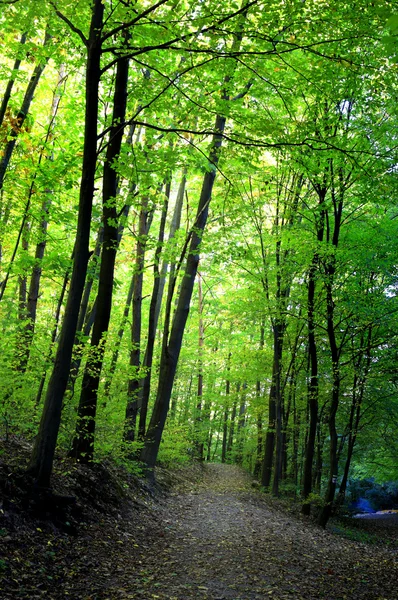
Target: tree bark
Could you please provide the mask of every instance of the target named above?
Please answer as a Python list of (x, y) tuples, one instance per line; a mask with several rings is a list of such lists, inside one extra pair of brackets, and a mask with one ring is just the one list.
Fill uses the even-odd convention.
[(40, 487), (49, 487), (56, 444), (61, 418), (62, 402), (67, 383), (77, 323), (79, 308), (84, 286), (89, 254), (89, 241), (96, 163), (99, 85), (101, 73), (100, 67), (101, 51), (101, 35), (104, 7), (101, 0), (94, 0), (87, 50), (86, 83), (85, 130), (82, 173), (80, 191), (78, 221), (75, 246), (73, 269), (66, 308), (53, 370), (49, 383), (38, 432), (30, 461), (29, 470)]
[(169, 407), (170, 399), (186, 322), (188, 316), (193, 287), (199, 260), (199, 248), (202, 235), (206, 225), (209, 205), (213, 188), (222, 140), (221, 134), (224, 132), (226, 117), (218, 115), (216, 119), (215, 128), (216, 133), (213, 137), (212, 147), (208, 158), (212, 168), (205, 175), (196, 216), (195, 225), (192, 235), (184, 276), (181, 283), (180, 293), (169, 338), (163, 346), (161, 357), (158, 390), (154, 408), (146, 436), (145, 445), (141, 454), (141, 459), (151, 470), (155, 465), (160, 443)]
[[(2, 190), (4, 182), (4, 178), (16, 144), (17, 138), (21, 131), (24, 123), (29, 111), (36, 89), (49, 58), (48, 56), (44, 61), (37, 64), (31, 77), (20, 109), (15, 120), (15, 124), (11, 130), (10, 135), (10, 139), (5, 148), (0, 164), (0, 191)], [(46, 32), (43, 47), (47, 44), (51, 36)]]
[[(222, 135), (225, 129), (226, 117), (222, 114), (218, 114), (215, 121), (214, 133), (209, 154), (209, 169), (204, 177), (187, 259), (184, 276), (181, 282), (180, 292), (171, 330), (170, 336), (165, 335), (161, 355), (158, 388), (154, 407), (140, 459), (152, 470), (155, 465), (162, 435), (168, 412), (172, 390), (186, 322), (188, 317), (193, 288), (199, 261), (199, 250), (202, 236), (206, 226), (210, 202), (222, 145)], [(239, 51), (243, 35), (243, 24), (246, 18), (246, 10), (241, 15), (238, 32), (234, 36), (232, 51)], [(226, 103), (229, 99), (228, 90), (232, 78), (228, 74), (224, 79), (221, 97)]]
[(229, 352), (227, 362), (227, 378), (225, 386), (225, 402), (224, 406), (223, 427), (222, 450), (221, 458), (221, 462), (225, 463), (227, 459), (227, 452), (228, 430), (229, 403), (230, 387), (230, 383), (229, 376), (230, 366), (231, 352)]
[(203, 357), (204, 335), (203, 312), (203, 295), (201, 274), (198, 271), (197, 275), (198, 287), (198, 307), (199, 321), (198, 354), (198, 370), (197, 393), (196, 412), (195, 410), (194, 425), (195, 432), (194, 436), (196, 448), (196, 456), (198, 460), (202, 462), (204, 459), (204, 438), (202, 409), (203, 391)]
[(130, 353), (130, 366), (134, 371), (128, 382), (127, 403), (126, 410), (124, 439), (128, 442), (135, 441), (136, 422), (138, 411), (138, 397), (140, 385), (140, 378), (139, 371), (141, 364), (141, 338), (142, 316), (142, 298), (143, 276), (145, 264), (145, 257), (147, 238), (149, 227), (148, 217), (149, 213), (149, 197), (143, 197), (139, 220), (139, 224), (136, 249), (135, 272), (133, 278), (132, 316), (131, 337), (132, 347)]
[(279, 334), (279, 324), (275, 322), (273, 326), (273, 365), (271, 386), (269, 394), (268, 419), (267, 431), (265, 441), (265, 450), (262, 469), (262, 478), (261, 482), (264, 487), (268, 488), (271, 481), (275, 442), (276, 412), (277, 395), (280, 389), (280, 362), (282, 354), (282, 339)]
[[(7, 85), (0, 108), (0, 128), (3, 123), (4, 118), (6, 113), (11, 94), (15, 81), (13, 75), (19, 70), (22, 59), (19, 57), (17, 57), (14, 63), (12, 72), (13, 74), (10, 79)], [(25, 42), (26, 42), (27, 34), (23, 33), (20, 40), (20, 47), (24, 46)]]
[[(349, 424), (348, 423), (349, 433), (347, 455), (344, 467), (344, 471), (337, 498), (336, 503), (341, 506), (344, 502), (351, 462), (356, 442), (361, 416), (361, 411), (367, 378), (371, 367), (371, 350), (372, 326), (369, 326), (367, 333), (367, 339), (366, 346), (361, 353), (358, 363), (355, 367), (352, 404), (351, 406)], [(365, 362), (362, 375), (358, 375), (357, 372), (364, 356)]]
[[(319, 254), (315, 253), (309, 270), (308, 279), (307, 308), (308, 332), (308, 349), (310, 365), (310, 378), (308, 389), (309, 425), (308, 435), (305, 453), (305, 460), (303, 478), (303, 494), (304, 502), (302, 506), (302, 514), (306, 515), (310, 515), (311, 505), (306, 500), (312, 491), (313, 469), (313, 463), (315, 450), (316, 432), (318, 420), (318, 364), (317, 347), (315, 335), (315, 303), (316, 275), (319, 263)], [(319, 199), (320, 214), (317, 224), (317, 240), (319, 244), (323, 241), (325, 218), (324, 202), (326, 195), (326, 188), (321, 188), (318, 193)]]
[(118, 219), (116, 201), (118, 186), (118, 174), (115, 164), (120, 152), (124, 130), (124, 124), (127, 102), (127, 93), (129, 62), (129, 58), (123, 57), (117, 63), (112, 121), (103, 172), (103, 239), (97, 299), (96, 312), (91, 340), (91, 347), (92, 353), (87, 362), (83, 376), (82, 387), (79, 404), (75, 437), (73, 441), (72, 453), (74, 457), (85, 463), (92, 461), (94, 453), (94, 444), (98, 391), (105, 350), (106, 339), (104, 337), (108, 330), (111, 312), (113, 291), (114, 270), (118, 243)]

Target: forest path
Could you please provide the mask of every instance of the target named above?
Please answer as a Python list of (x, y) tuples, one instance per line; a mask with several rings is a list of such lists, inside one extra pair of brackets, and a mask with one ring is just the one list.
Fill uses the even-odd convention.
[(251, 478), (236, 466), (215, 464), (206, 466), (204, 480), (188, 490), (176, 491), (161, 510), (164, 530), (157, 539), (148, 540), (149, 545), (142, 557), (142, 568), (129, 573), (128, 567), (123, 574), (123, 590), (108, 590), (109, 598), (118, 598), (176, 600), (258, 600), (263, 598), (306, 600), (324, 599), (329, 600), (352, 599), (361, 600), (398, 600), (398, 565), (396, 552), (343, 539), (268, 505), (265, 497), (251, 488)]

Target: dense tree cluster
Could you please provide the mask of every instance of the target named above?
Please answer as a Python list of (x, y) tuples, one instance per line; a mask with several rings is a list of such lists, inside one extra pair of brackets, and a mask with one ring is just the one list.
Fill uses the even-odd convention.
[(48, 487), (57, 443), (79, 461), (90, 462), (108, 455), (132, 467), (143, 465), (151, 472), (156, 462), (188, 459), (232, 461), (251, 469), (274, 494), (286, 493), (303, 497), (303, 512), (308, 515), (314, 499), (321, 503), (320, 523), (325, 526), (334, 503), (343, 501), (351, 471), (360, 476), (378, 472), (381, 479), (396, 478), (398, 406), (396, 394), (397, 288), (397, 54), (398, 18), (391, 1), (322, 2), (318, 0), (198, 2), (191, 1), (57, 0), (47, 3), (17, 0), (0, 2), (0, 241), (1, 377), (0, 408), (2, 435), (22, 434), (35, 439), (29, 470), (40, 486)]

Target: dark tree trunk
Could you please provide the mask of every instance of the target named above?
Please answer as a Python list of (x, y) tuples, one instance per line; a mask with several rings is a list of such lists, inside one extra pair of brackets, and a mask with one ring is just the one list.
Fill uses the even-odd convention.
[(244, 434), (245, 421), (246, 409), (246, 392), (247, 386), (246, 381), (242, 387), (243, 389), (239, 409), (238, 425), (237, 438), (237, 444), (236, 463), (241, 466), (243, 462), (243, 456)]
[[(11, 94), (15, 81), (13, 77), (17, 72), (19, 70), (22, 59), (18, 56), (14, 63), (12, 71), (13, 74), (10, 79), (7, 85), (0, 108), (0, 128), (3, 123), (4, 118), (6, 113)], [(21, 37), (20, 42), (21, 47), (18, 52), (22, 52), (22, 48), (26, 41), (27, 36), (24, 32)]]
[(349, 431), (348, 446), (347, 453), (342, 480), (340, 484), (338, 495), (336, 502), (338, 505), (342, 505), (344, 501), (347, 486), (350, 467), (355, 446), (361, 417), (361, 410), (367, 378), (371, 367), (371, 349), (372, 327), (370, 326), (367, 332), (367, 340), (366, 347), (361, 355), (355, 368), (358, 371), (363, 358), (363, 354), (365, 354), (365, 363), (361, 377), (355, 371), (354, 379), (352, 405), (351, 404), (350, 417), (348, 427)]
[(291, 468), (292, 476), (295, 487), (295, 497), (296, 495), (296, 490), (298, 485), (299, 473), (299, 462), (298, 458), (300, 441), (300, 427), (301, 423), (300, 418), (300, 414), (297, 410), (296, 400), (296, 396), (294, 394), (293, 399), (293, 444), (292, 453)]
[(73, 456), (83, 462), (90, 462), (93, 458), (98, 391), (105, 350), (105, 340), (103, 336), (108, 330), (111, 312), (113, 290), (114, 270), (118, 241), (118, 218), (116, 202), (118, 175), (115, 164), (120, 152), (123, 137), (125, 116), (127, 103), (127, 93), (129, 62), (129, 58), (121, 58), (117, 64), (112, 122), (103, 173), (103, 226), (104, 230), (99, 278), (96, 311), (91, 341), (91, 348), (94, 352), (88, 359), (83, 376), (82, 387), (78, 410), (78, 417), (72, 451)]
[[(216, 117), (213, 137), (209, 154), (209, 168), (204, 177), (187, 258), (184, 275), (181, 282), (180, 291), (171, 329), (170, 336), (168, 334), (168, 323), (166, 327), (161, 355), (158, 388), (154, 407), (141, 455), (141, 459), (151, 471), (155, 466), (160, 443), (168, 412), (173, 385), (185, 327), (189, 312), (193, 288), (199, 261), (199, 250), (202, 236), (206, 226), (210, 202), (222, 145), (222, 135), (225, 129), (226, 119), (224, 115), (220, 114)], [(246, 18), (246, 12), (242, 12), (238, 31), (235, 35), (232, 47), (233, 52), (239, 50), (243, 34), (243, 24)], [(229, 99), (228, 91), (231, 81), (231, 76), (227, 75), (224, 79), (221, 97), (225, 104)]]
[(332, 284), (335, 272), (334, 261), (328, 263), (326, 270), (327, 281), (326, 286), (327, 324), (327, 330), (331, 354), (332, 368), (332, 395), (329, 412), (328, 419), (330, 446), (329, 453), (329, 463), (330, 467), (329, 478), (325, 495), (324, 502), (318, 521), (320, 526), (325, 527), (331, 515), (333, 502), (336, 488), (338, 473), (338, 462), (337, 458), (338, 440), (336, 426), (336, 415), (339, 403), (341, 378), (339, 364), (339, 353), (337, 344), (334, 320), (334, 304), (332, 292)]
[(272, 379), (269, 397), (269, 410), (267, 431), (265, 441), (265, 451), (262, 470), (262, 485), (267, 488), (269, 487), (271, 480), (274, 455), (276, 422), (277, 416), (277, 403), (281, 404), (278, 398), (280, 394), (280, 364), (282, 356), (283, 338), (283, 327), (278, 322), (274, 322), (273, 327), (273, 364)]
[(104, 6), (101, 0), (94, 0), (87, 51), (86, 81), (85, 132), (82, 174), (80, 191), (78, 221), (75, 246), (73, 271), (63, 323), (53, 369), (47, 391), (38, 433), (35, 442), (29, 468), (39, 486), (49, 487), (56, 444), (61, 418), (62, 402), (68, 378), (80, 304), (84, 286), (89, 252), (89, 241), (96, 163), (99, 83), (100, 79), (101, 40)]
[[(36, 89), (46, 65), (48, 61), (48, 56), (44, 61), (36, 65), (36, 66), (30, 80), (20, 109), (15, 120), (15, 124), (11, 130), (9, 135), (11, 139), (8, 142), (3, 153), (0, 163), (0, 191), (2, 190), (4, 182), (4, 178), (14, 150), (18, 136), (22, 128), (29, 111)], [(44, 46), (49, 42), (50, 37), (47, 32), (45, 36)]]
[(149, 223), (148, 219), (149, 211), (148, 207), (149, 201), (149, 197), (144, 197), (142, 202), (139, 219), (139, 225), (136, 248), (136, 253), (132, 305), (132, 316), (131, 337), (132, 347), (130, 353), (130, 366), (133, 370), (133, 374), (129, 380), (128, 385), (127, 397), (128, 397), (126, 409), (124, 438), (126, 442), (131, 442), (135, 440), (137, 415), (139, 410), (138, 397), (140, 386), (140, 376), (139, 371), (141, 364), (141, 338), (142, 316), (142, 294), (146, 247), (149, 228)]
[(145, 445), (141, 454), (141, 459), (151, 470), (155, 465), (162, 435), (168, 412), (171, 394), (183, 337), (186, 322), (188, 315), (193, 288), (199, 260), (199, 247), (202, 235), (206, 225), (209, 205), (216, 173), (216, 168), (219, 158), (219, 153), (222, 143), (221, 135), (224, 131), (226, 119), (220, 115), (216, 118), (215, 129), (216, 133), (213, 138), (212, 146), (209, 157), (209, 161), (212, 167), (205, 175), (196, 216), (195, 225), (192, 235), (184, 276), (182, 280), (178, 302), (169, 338), (163, 346), (160, 365), (158, 390), (154, 408), (146, 436)]
[[(259, 405), (260, 404), (261, 388), (261, 382), (258, 380), (256, 383), (256, 397), (258, 405), (257, 412), (257, 435), (256, 458), (254, 468), (254, 477), (259, 478), (261, 475), (261, 468), (262, 468), (264, 436), (263, 427), (263, 417), (262, 412)], [(259, 347), (261, 351), (264, 348), (265, 334), (265, 326), (263, 320), (260, 327), (260, 343)]]
[[(315, 300), (316, 278), (319, 262), (319, 255), (315, 252), (309, 271), (308, 279), (307, 308), (308, 330), (308, 348), (310, 367), (310, 378), (308, 389), (309, 427), (305, 453), (305, 459), (303, 477), (303, 494), (304, 502), (302, 506), (302, 513), (307, 516), (310, 514), (311, 506), (306, 500), (312, 491), (313, 469), (313, 463), (315, 450), (316, 432), (318, 420), (318, 365), (317, 348), (315, 334)], [(319, 244), (323, 241), (325, 220), (325, 212), (323, 208), (327, 190), (323, 188), (318, 191), (319, 201), (320, 213), (317, 223), (317, 240)]]
[[(181, 221), (181, 217), (185, 193), (187, 177), (187, 170), (184, 168), (178, 191), (172, 219), (170, 226), (168, 241), (171, 241), (180, 227)], [(158, 292), (154, 317), (155, 332), (157, 327), (163, 296), (167, 273), (169, 273), (169, 280), (173, 281), (176, 267), (175, 261), (171, 263), (163, 262), (159, 280)]]
[(198, 371), (197, 394), (197, 399), (194, 423), (195, 432), (194, 436), (196, 448), (196, 456), (199, 461), (204, 461), (204, 442), (203, 419), (202, 410), (203, 388), (203, 357), (204, 335), (203, 312), (203, 296), (201, 275), (198, 271), (197, 275), (198, 287), (198, 304), (199, 322), (198, 355)]
[(229, 409), (227, 405), (225, 403), (224, 410), (222, 429), (223, 433), (222, 440), (222, 445), (221, 462), (224, 463), (226, 462), (227, 452), (227, 445), (228, 427), (228, 423)]
[[(226, 457), (228, 462), (231, 462), (232, 452), (233, 447), (234, 443), (235, 423), (237, 408), (237, 403), (235, 399), (232, 406), (232, 409), (229, 429), (228, 438)], [(238, 387), (239, 389), (239, 385), (238, 383)]]
[(261, 475), (261, 469), (263, 454), (264, 435), (263, 428), (263, 421), (261, 413), (258, 411), (256, 423), (257, 427), (257, 437), (256, 454), (256, 458), (254, 468), (254, 477), (257, 478)]
[(120, 326), (118, 330), (117, 337), (112, 355), (109, 371), (107, 379), (105, 383), (104, 392), (105, 397), (108, 397), (110, 392), (113, 376), (115, 372), (119, 354), (121, 344), (127, 322), (133, 295), (134, 285), (134, 277), (132, 277), (129, 288), (123, 312), (122, 320)]
[(314, 304), (315, 296), (315, 271), (316, 267), (314, 262), (309, 272), (308, 291), (308, 347), (310, 367), (310, 380), (308, 386), (309, 427), (305, 453), (305, 459), (303, 477), (303, 494), (304, 502), (302, 506), (302, 513), (309, 516), (311, 507), (310, 502), (305, 502), (312, 492), (313, 466), (316, 436), (316, 430), (318, 419), (318, 366), (317, 349), (315, 335)]
[(230, 352), (228, 356), (227, 367), (227, 371), (228, 373), (225, 388), (225, 397), (226, 395), (224, 407), (223, 428), (222, 448), (221, 461), (223, 463), (225, 463), (227, 458), (227, 451), (228, 429), (229, 403), (230, 387), (229, 373), (230, 369), (230, 364), (231, 354)]
[[(334, 289), (334, 281), (336, 270), (336, 258), (334, 252), (330, 257), (326, 257), (324, 266), (325, 270), (326, 310), (326, 322), (332, 365), (332, 395), (328, 418), (330, 444), (329, 457), (329, 479), (322, 509), (318, 521), (320, 526), (325, 527), (331, 515), (338, 475), (338, 442), (336, 424), (336, 416), (339, 404), (341, 378), (339, 361), (340, 357), (340, 352), (337, 341), (335, 318), (335, 304), (333, 295)], [(333, 168), (333, 161), (330, 160), (330, 170), (332, 178), (331, 196), (333, 207), (333, 213), (334, 223), (332, 235), (327, 231), (327, 242), (331, 243), (333, 249), (337, 249), (338, 245), (342, 218), (344, 191), (343, 173), (340, 167), (338, 173), (339, 189), (336, 191)]]
[[(61, 292), (58, 301), (54, 319), (54, 325), (51, 337), (50, 349), (48, 354), (47, 361), (48, 363), (50, 361), (54, 344), (56, 340), (59, 325), (61, 310), (63, 305), (66, 292), (70, 277), (70, 270), (69, 268), (65, 274), (64, 279), (62, 285)], [(35, 404), (36, 408), (39, 405), (44, 387), (47, 374), (47, 370), (45, 369), (42, 375), (36, 397)], [(73, 253), (71, 259), (73, 261)]]
[[(19, 291), (18, 314), (18, 318), (21, 324), (22, 323), (26, 322), (27, 316), (27, 276), (25, 272), (19, 276)], [(22, 248), (23, 254), (28, 255), (31, 226), (30, 221), (25, 220), (22, 236)], [(23, 334), (20, 340), (23, 347), (25, 340)], [(24, 361), (22, 360), (19, 367), (20, 369)], [(26, 369), (22, 368), (23, 372)], [(25, 324), (23, 328), (25, 328)]]
[[(35, 327), (40, 285), (42, 270), (42, 261), (44, 257), (47, 239), (47, 232), (49, 211), (51, 203), (51, 197), (52, 191), (48, 189), (44, 191), (45, 197), (42, 203), (41, 217), (40, 221), (38, 237), (35, 253), (35, 261), (31, 276), (27, 294), (26, 309), (26, 324), (24, 330), (24, 351), (21, 363), (21, 371), (25, 371), (29, 360), (31, 345), (33, 339)], [(60, 100), (60, 88), (64, 79), (63, 67), (61, 64), (57, 87), (53, 99), (48, 127), (45, 140), (45, 144), (39, 158), (39, 166), (46, 152), (48, 160), (52, 160), (52, 155), (46, 151), (46, 147), (54, 130), (54, 126)], [(30, 190), (30, 196), (33, 191), (34, 180)]]
[(153, 270), (154, 280), (149, 312), (147, 343), (144, 361), (145, 375), (142, 384), (140, 402), (139, 426), (138, 431), (140, 440), (144, 440), (145, 436), (148, 407), (151, 386), (152, 368), (157, 326), (160, 308), (162, 294), (161, 285), (161, 276), (159, 272), (159, 263), (164, 241), (164, 237), (171, 187), (171, 181), (166, 185), (166, 190), (158, 236), (158, 245), (156, 249)]

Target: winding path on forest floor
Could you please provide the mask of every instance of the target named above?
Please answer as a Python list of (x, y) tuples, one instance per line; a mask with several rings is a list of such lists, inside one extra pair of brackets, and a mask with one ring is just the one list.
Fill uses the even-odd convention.
[(160, 510), (164, 529), (157, 540), (148, 540), (149, 545), (132, 571), (123, 573), (123, 590), (108, 589), (109, 598), (180, 600), (259, 600), (264, 598), (306, 600), (324, 599), (329, 600), (398, 600), (398, 571), (397, 554), (393, 551), (343, 539), (270, 506), (265, 497), (251, 488), (251, 480), (243, 471), (234, 466), (215, 464), (207, 466), (203, 481), (189, 490), (175, 492)]

